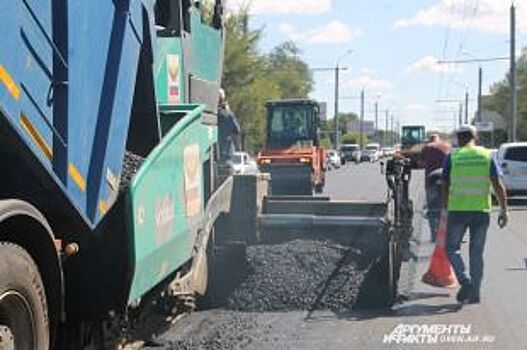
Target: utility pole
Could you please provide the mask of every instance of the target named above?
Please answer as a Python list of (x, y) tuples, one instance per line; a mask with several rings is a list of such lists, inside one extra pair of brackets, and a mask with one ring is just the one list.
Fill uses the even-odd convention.
[(386, 147), (387, 147), (388, 141), (389, 121), (389, 112), (387, 109), (385, 112), (385, 130), (383, 140), (383, 146)]
[(460, 128), (463, 123), (463, 105), (460, 101), (459, 108), (458, 124), (458, 128), (459, 126)]
[(364, 93), (364, 89), (362, 89), (361, 92), (361, 102), (360, 121), (360, 148), (362, 151), (363, 147), (363, 132), (364, 114), (364, 98), (365, 100)]
[(340, 68), (338, 64), (337, 64), (335, 68), (335, 103), (334, 110), (335, 118), (334, 116), (335, 132), (335, 145), (334, 150), (338, 150), (340, 136), (339, 123), (339, 117), (338, 119), (339, 111), (339, 72)]
[(375, 104), (375, 138), (376, 142), (380, 142), (379, 138), (379, 134), (378, 129), (379, 131), (378, 124), (378, 101), (376, 101)]
[(468, 89), (465, 93), (465, 117), (464, 124), (469, 124), (468, 115), (469, 98), (469, 94)]
[(400, 143), (401, 142), (400, 137), (399, 130), (400, 132), (400, 120), (398, 119), (396, 123), (396, 132), (395, 136), (397, 141), (397, 143)]
[(391, 136), (390, 134), (391, 142), (392, 146), (395, 145), (395, 141), (394, 126), (394, 116), (392, 113), (391, 118), (391, 123), (390, 121), (391, 127)]
[[(440, 64), (461, 64), (476, 63), (500, 61), (504, 61), (506, 60), (511, 62), (510, 82), (511, 86), (511, 113), (508, 130), (509, 137), (510, 139), (512, 120), (514, 120), (514, 125), (516, 130), (516, 117), (512, 118), (512, 110), (516, 116), (517, 105), (516, 89), (512, 89), (513, 81), (516, 87), (516, 73), (515, 50), (515, 9), (513, 4), (511, 8), (511, 54), (507, 57), (498, 57), (478, 58), (458, 60), (442, 60), (437, 62)], [(477, 120), (482, 122), (482, 86), (483, 72), (481, 66), (479, 69), (478, 96), (478, 107)], [(513, 103), (515, 107), (512, 107)]]
[(478, 74), (478, 103), (477, 118), (477, 122), (481, 122), (482, 120), (482, 90), (483, 76), (483, 72), (482, 67), (479, 67)]
[(516, 75), (516, 48), (516, 25), (515, 6), (513, 2), (510, 11), (510, 26), (511, 24), (510, 33), (510, 91), (510, 109), (509, 132), (509, 142), (516, 142), (516, 128), (517, 106)]
[[(334, 121), (335, 125), (335, 150), (339, 150), (340, 141), (339, 118), (339, 76), (340, 70), (345, 70), (348, 68), (340, 68), (340, 61), (349, 55), (353, 52), (353, 50), (349, 50), (338, 58), (335, 65), (334, 69), (335, 75), (335, 90), (334, 113), (335, 117)], [(326, 68), (322, 68), (316, 69), (313, 70), (326, 70)]]

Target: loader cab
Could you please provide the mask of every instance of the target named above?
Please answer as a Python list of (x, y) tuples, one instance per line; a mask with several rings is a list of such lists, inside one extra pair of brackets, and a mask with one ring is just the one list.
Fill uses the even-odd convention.
[(402, 134), (401, 136), (403, 147), (412, 147), (410, 146), (421, 144), (425, 142), (426, 137), (425, 126), (402, 126)]
[(285, 101), (267, 102), (267, 149), (281, 149), (294, 147), (296, 146), (301, 148), (319, 145), (320, 109), (317, 102), (309, 100), (293, 100), (289, 101)]

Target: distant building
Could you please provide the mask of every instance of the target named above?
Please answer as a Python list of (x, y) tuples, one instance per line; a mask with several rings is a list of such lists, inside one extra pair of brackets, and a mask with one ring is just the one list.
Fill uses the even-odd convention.
[[(483, 109), (481, 115), (482, 122), (487, 123), (492, 123), (494, 130), (507, 130), (507, 123), (505, 118), (499, 113), (493, 110)], [(485, 101), (491, 97), (487, 95), (482, 97), (482, 103), (484, 107), (486, 105)], [(474, 117), (475, 121), (477, 118), (477, 112)]]
[(506, 124), (503, 117), (498, 112), (489, 110), (482, 110), (482, 122), (491, 123), (492, 123), (494, 131), (495, 130), (506, 130)]
[[(375, 125), (373, 121), (363, 121), (363, 124), (362, 129), (366, 136), (374, 136), (375, 134)], [(360, 133), (361, 127), (361, 123), (362, 122), (358, 121), (347, 122), (347, 132), (352, 133)]]
[[(507, 136), (507, 119), (499, 113), (493, 110), (483, 109), (481, 115), (481, 122), (476, 122), (477, 118), (477, 112), (474, 118), (474, 123), (478, 129), (480, 143), (490, 148), (497, 148), (502, 142), (506, 142)], [(483, 105), (486, 105), (484, 101), (490, 97), (488, 96), (483, 96)]]

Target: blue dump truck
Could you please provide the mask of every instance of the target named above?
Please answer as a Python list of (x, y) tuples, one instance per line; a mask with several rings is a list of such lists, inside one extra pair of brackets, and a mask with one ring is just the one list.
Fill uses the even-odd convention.
[[(192, 309), (198, 302), (212, 303), (224, 284), (232, 284), (233, 271), (217, 263), (223, 254), (230, 267), (242, 267), (246, 244), (267, 240), (284, 240), (303, 231), (333, 232), (348, 237), (362, 233), (379, 239), (372, 245), (380, 250), (389, 269), (379, 269), (373, 294), (380, 292), (387, 303), (394, 302), (397, 281), (400, 231), (406, 227), (399, 214), (401, 195), (401, 171), (389, 172), (394, 209), (388, 203), (334, 202), (324, 196), (265, 196), (268, 182), (264, 176), (231, 176), (226, 166), (218, 162), (217, 104), (222, 72), (224, 38), (222, 1), (170, 0), (25, 0), (0, 2), (0, 220), (0, 349), (34, 350), (61, 349), (105, 349), (133, 332), (145, 310), (167, 297), (181, 310)], [(380, 235), (368, 235), (372, 230)]]
[[(205, 295), (211, 276), (210, 248), (218, 217), (228, 223), (234, 179), (230, 176), (219, 182), (217, 160), (217, 104), (223, 60), (223, 4), (221, 0), (210, 3), (186, 0), (107, 0), (85, 1), (51, 0), (0, 1), (0, 4), (0, 156), (0, 348), (33, 349), (104, 347), (109, 333), (125, 331), (133, 319), (134, 311), (142, 308), (153, 295), (167, 294), (192, 306), (196, 297)], [(240, 215), (244, 215), (243, 203), (237, 201)]]

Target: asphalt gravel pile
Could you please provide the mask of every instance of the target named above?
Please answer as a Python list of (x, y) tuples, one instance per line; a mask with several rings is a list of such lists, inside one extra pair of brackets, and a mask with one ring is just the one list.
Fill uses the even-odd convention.
[(272, 312), (331, 310), (337, 313), (349, 310), (356, 302), (365, 277), (378, 257), (378, 253), (373, 250), (354, 246), (352, 247), (325, 240), (295, 240), (284, 244), (249, 246), (247, 252), (248, 276), (228, 294), (224, 296), (217, 308), (191, 314), (168, 335), (164, 337), (164, 349), (248, 349), (257, 347), (257, 344), (272, 342), (274, 338), (282, 336), (291, 337), (295, 331), (291, 329), (276, 328)]
[(377, 257), (374, 252), (341, 245), (330, 241), (308, 240), (296, 240), (284, 244), (274, 245), (260, 245), (248, 247), (249, 276), (227, 298), (225, 307), (232, 310), (251, 312), (306, 310), (316, 310), (327, 309), (338, 312), (349, 309), (357, 299), (361, 284), (368, 269)]
[(121, 192), (129, 185), (144, 160), (144, 158), (131, 152), (126, 151), (123, 159), (123, 163), (121, 171), (121, 177), (120, 181), (119, 190)]
[(263, 327), (252, 315), (232, 312), (221, 312), (214, 314), (214, 320), (202, 319), (198, 316), (191, 321), (196, 326), (189, 330), (184, 328), (179, 330), (176, 339), (169, 340), (165, 345), (165, 349), (183, 350), (192, 349), (212, 350), (249, 349), (265, 339), (270, 327)]

